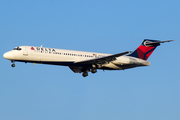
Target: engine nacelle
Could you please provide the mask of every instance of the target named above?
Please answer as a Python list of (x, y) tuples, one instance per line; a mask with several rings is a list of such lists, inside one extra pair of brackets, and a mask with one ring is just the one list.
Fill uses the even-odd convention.
[(121, 65), (134, 64), (138, 64), (138, 61), (136, 59), (128, 57), (122, 56), (124, 57), (120, 57), (116, 60), (112, 62), (117, 65)]
[(129, 64), (137, 64), (138, 63), (136, 59), (130, 58), (129, 59)]

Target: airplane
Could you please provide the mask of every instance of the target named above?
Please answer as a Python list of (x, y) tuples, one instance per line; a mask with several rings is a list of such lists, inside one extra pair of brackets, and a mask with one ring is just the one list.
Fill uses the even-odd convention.
[(151, 62), (147, 61), (147, 60), (152, 53), (156, 48), (158, 46), (162, 43), (174, 41), (175, 40), (170, 40), (162, 41), (156, 40), (144, 39), (140, 46), (133, 52), (129, 51), (124, 52), (116, 54), (110, 54), (91, 52), (78, 51), (61, 49), (50, 48), (44, 47), (26, 46), (22, 46), (16, 47), (12, 50), (8, 52), (4, 53), (3, 57), (9, 60), (14, 64), (10, 66), (15, 67), (14, 61), (20, 62), (31, 63), (37, 64), (35, 63), (54, 65), (67, 66), (75, 73), (82, 73), (83, 78), (84, 77), (88, 76), (88, 72), (95, 73), (97, 72), (97, 69), (106, 70), (122, 70), (143, 66), (149, 66)]

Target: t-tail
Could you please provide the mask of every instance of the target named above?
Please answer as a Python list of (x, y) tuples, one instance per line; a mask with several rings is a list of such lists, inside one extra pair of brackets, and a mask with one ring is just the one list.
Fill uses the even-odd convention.
[(135, 57), (138, 58), (145, 60), (147, 60), (156, 48), (156, 47), (160, 45), (160, 43), (168, 42), (175, 41), (173, 40), (162, 41), (156, 40), (144, 39), (142, 43), (135, 51), (128, 55), (129, 56)]

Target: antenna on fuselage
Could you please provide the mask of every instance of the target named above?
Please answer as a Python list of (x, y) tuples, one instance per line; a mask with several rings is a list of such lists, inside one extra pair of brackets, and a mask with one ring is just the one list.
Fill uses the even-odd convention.
[(44, 45), (39, 46), (42, 47)]

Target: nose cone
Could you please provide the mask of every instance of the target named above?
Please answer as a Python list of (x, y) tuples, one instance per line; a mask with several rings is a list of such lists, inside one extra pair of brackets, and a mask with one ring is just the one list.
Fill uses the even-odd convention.
[(4, 53), (3, 57), (7, 59), (9, 59), (13, 58), (14, 55), (12, 53), (8, 52), (7, 52), (5, 53)]

